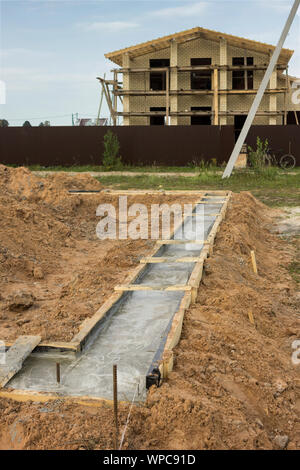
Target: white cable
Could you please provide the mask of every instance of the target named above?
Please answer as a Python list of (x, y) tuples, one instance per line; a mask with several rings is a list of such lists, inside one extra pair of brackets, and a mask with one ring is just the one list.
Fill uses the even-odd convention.
[(126, 432), (128, 426), (129, 420), (133, 405), (137, 391), (139, 387), (139, 382), (136, 387), (129, 411), (126, 422), (121, 438), (120, 447), (119, 445), (119, 450), (121, 450), (123, 443)]

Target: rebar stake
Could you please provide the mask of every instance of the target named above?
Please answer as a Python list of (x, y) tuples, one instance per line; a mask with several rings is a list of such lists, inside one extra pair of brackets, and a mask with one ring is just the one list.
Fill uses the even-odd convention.
[(60, 383), (61, 378), (60, 373), (60, 363), (56, 363), (56, 375), (57, 383), (61, 384)]
[(113, 366), (113, 390), (114, 410), (115, 430), (115, 450), (118, 450), (118, 439), (119, 435), (118, 418), (118, 399), (117, 380), (117, 366), (115, 363)]

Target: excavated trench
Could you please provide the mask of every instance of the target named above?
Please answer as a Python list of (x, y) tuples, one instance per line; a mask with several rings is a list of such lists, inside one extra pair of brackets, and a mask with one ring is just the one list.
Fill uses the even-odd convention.
[[(118, 388), (120, 400), (130, 400), (137, 390), (137, 400), (144, 400), (147, 388), (151, 381), (147, 383), (147, 378), (151, 373), (160, 357), (175, 314), (179, 307), (185, 293), (184, 289), (173, 291), (161, 289), (173, 286), (186, 286), (196, 264), (195, 257), (199, 257), (205, 244), (191, 242), (195, 240), (207, 240), (223, 204), (223, 196), (215, 197), (203, 198), (204, 204), (199, 203), (195, 209), (196, 214), (186, 218), (183, 224), (174, 234), (171, 240), (183, 241), (176, 244), (163, 244), (153, 256), (153, 259), (163, 257), (168, 259), (164, 262), (148, 262), (133, 283), (143, 289), (148, 287), (152, 290), (125, 291), (118, 301), (114, 303), (86, 341), (84, 351), (77, 356), (73, 353), (45, 352), (33, 353), (26, 359), (21, 370), (10, 381), (6, 387), (14, 389), (56, 393), (69, 396), (87, 396), (111, 399), (113, 395), (112, 372), (112, 364), (118, 364)], [(61, 381), (57, 384), (56, 373), (56, 365), (59, 361), (61, 370)], [(181, 258), (185, 258), (184, 263), (176, 261)], [(186, 258), (192, 258), (190, 263)]]

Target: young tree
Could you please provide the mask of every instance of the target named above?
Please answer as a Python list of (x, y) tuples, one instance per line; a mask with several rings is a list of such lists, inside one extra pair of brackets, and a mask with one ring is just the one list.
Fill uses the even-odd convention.
[(104, 151), (102, 159), (103, 166), (107, 169), (121, 169), (122, 165), (121, 158), (119, 155), (120, 146), (118, 138), (110, 129), (104, 136), (104, 142), (103, 140), (104, 147)]

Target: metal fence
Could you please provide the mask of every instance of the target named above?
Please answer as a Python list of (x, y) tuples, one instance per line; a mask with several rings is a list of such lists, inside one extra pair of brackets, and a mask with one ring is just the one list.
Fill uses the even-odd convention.
[[(219, 164), (227, 162), (234, 146), (235, 135), (233, 126), (119, 126), (115, 127), (34, 127), (30, 128), (16, 127), (0, 128), (0, 163), (5, 164), (28, 165), (38, 164), (44, 166), (61, 165), (65, 166), (80, 165), (100, 165), (102, 161), (104, 135), (110, 129), (117, 135), (120, 143), (120, 153), (123, 163), (137, 165), (150, 165), (185, 166), (193, 163), (208, 162), (212, 160)], [(247, 138), (247, 144), (255, 147), (257, 136), (268, 140), (272, 149), (287, 153), (290, 147), (297, 160), (297, 165), (300, 166), (300, 127), (293, 125), (287, 126), (253, 126)]]

